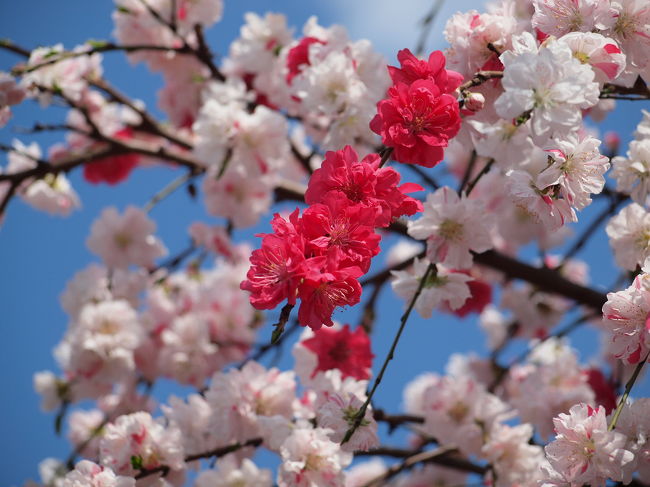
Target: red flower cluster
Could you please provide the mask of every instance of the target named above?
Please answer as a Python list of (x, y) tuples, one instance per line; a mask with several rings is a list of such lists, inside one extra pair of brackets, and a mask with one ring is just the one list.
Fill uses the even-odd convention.
[(321, 44), (325, 44), (325, 42), (315, 37), (303, 37), (297, 45), (289, 50), (286, 63), (288, 71), (286, 75), (286, 80), (287, 84), (291, 84), (293, 78), (299, 74), (305, 67), (310, 65), (309, 54), (309, 46), (316, 43)]
[(332, 326), (331, 315), (336, 307), (356, 304), (360, 301), (361, 287), (357, 279), (369, 270), (371, 258), (378, 253), (380, 237), (374, 228), (388, 226), (392, 219), (406, 214), (410, 215), (422, 210), (422, 204), (404, 193), (423, 189), (415, 184), (398, 185), (401, 176), (392, 168), (380, 168), (380, 157), (374, 153), (359, 161), (356, 152), (347, 145), (342, 151), (327, 153), (321, 168), (314, 172), (305, 196), (306, 203), (310, 204), (301, 217), (297, 208), (287, 220), (276, 214), (271, 222), (274, 233), (258, 235), (263, 238), (261, 247), (251, 254), (251, 267), (240, 287), (250, 292), (250, 302), (256, 309), (272, 309), (286, 299), (288, 304), (295, 305), (298, 297), (301, 301), (298, 317), (300, 324), (317, 330), (323, 325)]
[(382, 136), (382, 140), (385, 145), (394, 149), (392, 157), (399, 162), (421, 165), (427, 167), (433, 167), (442, 160), (449, 140), (459, 132), (461, 122), (458, 102), (453, 93), (462, 83), (463, 78), (459, 73), (445, 69), (446, 59), (440, 51), (432, 52), (428, 61), (417, 59), (407, 48), (398, 53), (398, 59), (402, 67), (389, 67), (389, 72), (394, 84), (388, 91), (388, 99), (381, 100), (377, 105), (378, 113), (370, 123), (370, 128), (376, 133)]
[[(140, 155), (135, 153), (127, 153), (99, 159), (84, 165), (83, 172), (84, 178), (89, 182), (93, 184), (98, 184), (104, 182), (110, 185), (114, 185), (128, 178), (131, 171), (137, 166), (140, 159)], [(114, 133), (113, 136), (117, 139), (129, 140), (133, 138), (133, 130), (130, 128), (125, 128)]]
[(303, 341), (302, 345), (317, 355), (318, 364), (311, 374), (312, 379), (320, 371), (327, 371), (335, 368), (341, 370), (343, 378), (352, 377), (358, 380), (369, 380), (373, 356), (371, 352), (370, 340), (363, 327), (358, 327), (353, 333), (346, 324), (342, 329), (338, 330), (323, 328), (315, 332), (314, 336)]

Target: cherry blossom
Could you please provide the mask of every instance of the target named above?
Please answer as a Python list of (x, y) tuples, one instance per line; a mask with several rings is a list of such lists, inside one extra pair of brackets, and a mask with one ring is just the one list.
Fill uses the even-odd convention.
[(124, 214), (120, 215), (115, 207), (105, 209), (98, 220), (93, 223), (90, 235), (87, 240), (87, 244), (90, 250), (101, 257), (109, 268), (125, 268), (132, 264), (149, 268), (153, 267), (155, 259), (166, 255), (167, 251), (163, 245), (153, 234), (156, 227), (155, 223), (147, 217), (143, 211), (135, 207), (131, 206), (126, 208)]
[(572, 484), (585, 483), (592, 485), (604, 486), (608, 478), (615, 480), (622, 480), (624, 467), (634, 460), (634, 454), (625, 448), (627, 438), (623, 434), (613, 431), (608, 431), (604, 408), (594, 409), (584, 404), (577, 404), (570, 408), (569, 414), (560, 414), (554, 421), (557, 438), (545, 447), (546, 455), (553, 468)]
[(415, 221), (409, 222), (408, 231), (412, 237), (427, 241), (427, 255), (430, 261), (439, 262), (449, 268), (464, 269), (469, 268), (472, 263), (472, 256), (470, 250), (477, 252), (483, 252), (491, 248), (492, 244), (489, 233), (490, 220), (486, 216), (478, 202), (459, 196), (449, 187), (443, 187), (432, 194), (428, 195), (424, 210), (423, 216)]

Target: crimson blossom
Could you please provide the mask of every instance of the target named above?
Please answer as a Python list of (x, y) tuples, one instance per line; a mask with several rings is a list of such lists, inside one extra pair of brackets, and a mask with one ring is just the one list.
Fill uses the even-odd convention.
[(310, 377), (314, 378), (319, 371), (325, 371), (333, 369), (340, 369), (343, 378), (352, 377), (358, 380), (366, 380), (370, 378), (370, 369), (374, 355), (371, 352), (371, 342), (363, 327), (356, 328), (352, 333), (348, 324), (342, 328), (338, 330), (330, 328), (322, 328), (314, 333), (314, 336), (303, 341), (302, 345), (317, 355), (318, 362)]
[(252, 253), (247, 279), (241, 283), (241, 289), (249, 291), (251, 304), (258, 309), (271, 309), (284, 300), (290, 305), (295, 305), (297, 297), (301, 300), (298, 316), (299, 324), (318, 330), (322, 325), (333, 326), (331, 315), (337, 307), (353, 305), (360, 301), (361, 287), (357, 279), (368, 271), (371, 260), (379, 251), (380, 236), (374, 228), (388, 226), (392, 220), (405, 214), (411, 215), (422, 209), (422, 203), (404, 194), (422, 188), (415, 184), (399, 185), (400, 174), (392, 168), (381, 168), (379, 155), (372, 154), (359, 161), (356, 153), (349, 145), (342, 150), (327, 153), (321, 168), (315, 171), (305, 194), (305, 201), (310, 205), (300, 218), (298, 208), (290, 216), (288, 221), (276, 214), (272, 222), (274, 234), (262, 234), (262, 247)]
[(370, 122), (370, 128), (382, 137), (382, 142), (393, 149), (392, 157), (399, 162), (422, 165), (430, 168), (442, 161), (449, 140), (457, 134), (461, 126), (460, 112), (457, 100), (453, 93), (459, 87), (463, 77), (458, 73), (444, 69), (445, 63), (444, 55), (438, 51), (431, 53), (428, 63), (417, 59), (407, 50), (401, 50), (398, 56), (402, 68), (389, 67), (389, 71), (394, 84), (388, 91), (388, 99), (381, 100), (377, 105), (378, 113)]

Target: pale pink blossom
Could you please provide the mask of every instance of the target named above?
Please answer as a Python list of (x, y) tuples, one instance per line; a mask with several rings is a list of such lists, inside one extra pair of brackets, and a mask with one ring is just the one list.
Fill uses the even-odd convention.
[(134, 352), (142, 340), (143, 331), (138, 322), (136, 313), (126, 301), (119, 300), (115, 301), (105, 301), (95, 304), (88, 304), (82, 310), (77, 321), (72, 324), (61, 346), (69, 347), (68, 363), (64, 367), (70, 374), (100, 382), (115, 382), (122, 381), (135, 371)]
[(105, 415), (100, 409), (82, 410), (79, 409), (71, 412), (68, 419), (69, 427), (68, 437), (72, 445), (79, 449), (80, 455), (89, 458), (97, 458), (99, 451), (99, 444), (102, 432), (101, 429), (104, 425)]
[(200, 473), (194, 484), (195, 487), (272, 487), (272, 478), (271, 471), (267, 469), (260, 469), (249, 459), (245, 458), (240, 462), (232, 455), (228, 455), (217, 460), (215, 469), (205, 470)]
[(245, 16), (245, 23), (240, 30), (240, 37), (231, 44), (229, 55), (230, 60), (238, 65), (244, 72), (253, 73), (260, 73), (271, 69), (277, 58), (279, 51), (292, 41), (292, 31), (287, 26), (285, 15), (274, 13), (268, 13), (263, 17), (249, 11)]
[[(467, 282), (473, 280), (469, 275), (457, 272), (450, 272), (438, 265), (438, 270), (430, 273), (415, 304), (415, 308), (422, 317), (430, 318), (434, 309), (444, 304), (453, 310), (460, 308), (471, 295)], [(411, 269), (404, 271), (391, 271), (394, 278), (391, 284), (393, 291), (408, 304), (415, 294), (430, 262), (426, 260), (415, 259)]]
[[(62, 43), (49, 47), (40, 47), (33, 50), (30, 55), (28, 65), (34, 67), (44, 64), (44, 66), (30, 71), (23, 76), (22, 83), (26, 88), (34, 88), (34, 93), (38, 98), (42, 105), (48, 105), (53, 97), (48, 91), (42, 92), (37, 87), (45, 88), (55, 92), (59, 90), (66, 96), (77, 102), (81, 101), (82, 97), (88, 89), (88, 83), (87, 79), (101, 76), (102, 72), (101, 62), (102, 58), (101, 54), (95, 53), (91, 55), (78, 55), (66, 57)], [(88, 51), (90, 46), (82, 45), (75, 48), (72, 52), (76, 53)]]
[(340, 446), (329, 439), (327, 434), (328, 430), (320, 428), (296, 428), (282, 446), (280, 451), (282, 462), (278, 471), (277, 483), (281, 487), (311, 487), (315, 486), (330, 487), (343, 487), (345, 479), (342, 469), (351, 463), (352, 455), (341, 450)]
[[(37, 179), (29, 178), (19, 186), (18, 195), (28, 204), (39, 210), (44, 211), (53, 215), (67, 216), (81, 205), (78, 196), (63, 173), (49, 173)], [(41, 150), (36, 141), (26, 146), (16, 139), (12, 142), (14, 150), (9, 152), (8, 157), (9, 164), (6, 169), (6, 173), (19, 173), (36, 167), (42, 155)]]
[(63, 308), (74, 320), (86, 304), (115, 299), (122, 299), (127, 301), (134, 307), (138, 306), (138, 295), (147, 286), (148, 277), (145, 272), (133, 272), (121, 269), (117, 269), (113, 272), (109, 284), (108, 273), (106, 268), (97, 264), (92, 264), (76, 273), (68, 283), (60, 297), (60, 301)]
[(99, 219), (95, 220), (91, 229), (91, 233), (86, 242), (91, 251), (102, 258), (108, 268), (125, 268), (131, 265), (135, 265), (150, 268), (154, 266), (155, 259), (166, 255), (167, 251), (161, 241), (153, 235), (156, 229), (156, 224), (141, 210), (130, 205), (121, 216), (115, 207), (105, 208)]
[(424, 415), (425, 420), (424, 429), (428, 434), (436, 438), (440, 444), (458, 447), (463, 452), (467, 454), (476, 454), (480, 452), (487, 434), (495, 424), (509, 418), (512, 414), (508, 406), (497, 397), (487, 392), (483, 385), (470, 378), (444, 376), (435, 384), (426, 389), (423, 395)]
[(189, 229), (189, 233), (196, 245), (201, 246), (213, 253), (217, 255), (223, 255), (226, 259), (234, 258), (236, 254), (229, 236), (224, 228), (220, 226), (209, 226), (201, 222), (194, 222)]
[(608, 293), (606, 302), (603, 307), (603, 321), (602, 325), (609, 334), (611, 345), (610, 349), (615, 357), (632, 364), (637, 363), (644, 358), (650, 349), (650, 330), (648, 326), (648, 316), (650, 312), (650, 285), (648, 281), (650, 277), (646, 274), (642, 274), (636, 277), (632, 285), (625, 290), (613, 293)]
[(62, 402), (62, 401), (66, 386), (66, 382), (56, 377), (56, 375), (48, 370), (34, 373), (33, 379), (34, 389), (41, 397), (41, 410), (46, 412), (55, 410)]
[[(525, 113), (530, 113), (532, 134), (538, 144), (544, 143), (556, 133), (565, 133), (579, 130), (581, 119), (581, 111), (598, 103), (599, 86), (594, 80), (594, 73), (590, 66), (584, 65), (574, 57), (572, 51), (566, 44), (556, 41), (551, 41), (533, 50), (518, 53), (506, 52), (500, 56), (505, 67), (502, 84), (505, 91), (495, 102), (496, 111), (502, 118), (509, 119), (516, 118)], [(524, 33), (529, 39), (534, 43), (530, 34)]]
[(548, 35), (561, 36), (567, 33), (576, 31), (589, 32), (596, 30), (603, 30), (613, 25), (616, 18), (608, 0), (534, 0), (535, 13), (532, 18), (532, 26)]
[(428, 196), (424, 208), (423, 216), (408, 224), (408, 234), (419, 240), (427, 239), (427, 255), (430, 261), (436, 263), (440, 262), (448, 268), (457, 269), (465, 269), (471, 267), (473, 258), (470, 251), (481, 253), (491, 248), (492, 244), (489, 232), (491, 222), (490, 216), (478, 202), (459, 197), (455, 191), (448, 187), (443, 187)]
[(267, 178), (259, 177), (254, 177), (239, 168), (235, 167), (226, 170), (224, 174), (220, 174), (215, 166), (209, 168), (203, 180), (203, 189), (207, 210), (210, 214), (230, 219), (236, 228), (248, 227), (256, 224), (261, 216), (268, 211), (272, 201), (271, 181)]
[(509, 402), (516, 408), (522, 421), (532, 424), (544, 440), (553, 434), (553, 418), (560, 413), (568, 412), (572, 405), (579, 403), (594, 404), (595, 396), (588, 382), (588, 376), (580, 365), (575, 351), (571, 349), (565, 341), (553, 338), (549, 338), (533, 349), (526, 364), (513, 366), (510, 370), (505, 386)]
[(493, 51), (488, 48), (488, 44), (493, 45), (500, 53), (512, 47), (511, 38), (518, 30), (516, 19), (508, 15), (500, 15), (496, 13), (480, 13), (474, 9), (463, 13), (457, 13), (447, 21), (444, 32), (445, 37), (450, 46), (446, 52), (448, 67), (461, 73), (465, 78), (469, 78), (484, 67), (490, 60), (494, 61), (497, 57)]
[(489, 432), (489, 439), (483, 447), (481, 452), (482, 456), (492, 465), (494, 477), (493, 484), (497, 487), (509, 487), (515, 485), (533, 485), (538, 475), (539, 465), (544, 456), (542, 448), (536, 445), (531, 445), (529, 441), (533, 435), (533, 427), (529, 424), (525, 423), (515, 426), (511, 426), (503, 424), (496, 424)]
[(560, 195), (574, 208), (581, 210), (591, 203), (590, 194), (600, 194), (605, 184), (604, 174), (609, 168), (609, 159), (598, 152), (601, 141), (590, 136), (579, 137), (574, 134), (567, 134), (566, 137), (556, 139), (548, 146), (547, 151), (552, 159), (552, 163), (541, 173), (537, 180), (539, 187), (543, 189), (556, 184), (560, 186)]
[(600, 34), (589, 32), (573, 32), (560, 37), (559, 42), (565, 43), (570, 47), (574, 57), (584, 64), (589, 64), (594, 69), (596, 81), (601, 84), (615, 80), (623, 71), (626, 65), (626, 60), (625, 55), (620, 49), (615, 41)]
[(634, 84), (637, 74), (641, 75), (646, 83), (650, 82), (650, 10), (645, 0), (616, 0), (611, 2), (611, 7), (614, 12), (615, 22), (604, 34), (617, 40), (627, 58), (627, 73), (626, 86)]
[(621, 210), (618, 214), (611, 218), (606, 227), (606, 231), (618, 266), (624, 269), (632, 271), (641, 266), (645, 265), (650, 257), (650, 213), (637, 203), (632, 203)]
[(26, 92), (21, 86), (17, 85), (15, 79), (7, 73), (0, 71), (0, 128), (6, 124), (11, 116), (10, 106), (19, 104), (26, 97)]
[(595, 409), (585, 404), (576, 404), (570, 409), (569, 414), (561, 414), (553, 420), (557, 437), (545, 447), (546, 455), (552, 467), (573, 485), (589, 484), (595, 487), (603, 487), (608, 479), (615, 480), (623, 480), (623, 468), (634, 460), (634, 454), (625, 448), (628, 437), (615, 431), (608, 431), (605, 410), (602, 406)]
[(119, 474), (134, 475), (138, 472), (134, 465), (140, 468), (149, 469), (164, 465), (176, 472), (185, 468), (184, 455), (180, 430), (174, 426), (165, 426), (153, 419), (149, 413), (143, 412), (138, 412), (118, 417), (114, 422), (107, 425), (100, 443), (100, 460), (102, 464), (111, 468)]
[(626, 435), (628, 439), (628, 443), (626, 449), (632, 451), (635, 455), (634, 461), (627, 465), (624, 470), (626, 474), (623, 480), (624, 483), (629, 483), (633, 472), (636, 472), (640, 481), (646, 483), (650, 480), (650, 398), (640, 398), (631, 403), (627, 403), (623, 408), (616, 424), (616, 431)]
[(231, 439), (235, 441), (244, 441), (259, 435), (258, 417), (280, 416), (289, 420), (292, 416), (296, 385), (293, 372), (280, 372), (276, 367), (268, 370), (258, 363), (250, 361), (241, 370), (233, 369), (226, 372), (218, 372), (213, 376), (212, 381), (206, 395), (207, 402), (213, 409), (212, 429), (218, 437)]
[[(352, 394), (332, 394), (326, 393), (321, 405), (316, 408), (318, 426), (332, 430), (329, 438), (335, 442), (340, 443), (347, 431), (354, 424), (356, 416), (365, 400), (365, 396), (359, 396)], [(340, 447), (345, 451), (366, 451), (379, 445), (379, 439), (377, 435), (377, 424), (372, 415), (372, 408), (368, 407), (359, 426), (349, 440)]]
[(612, 161), (613, 165), (612, 176), (617, 180), (617, 190), (630, 194), (633, 200), (640, 205), (646, 205), (647, 199), (650, 192), (650, 138), (644, 138), (644, 139), (632, 141), (629, 146), (626, 157), (620, 156), (614, 157)]
[(345, 487), (363, 487), (372, 480), (383, 474), (386, 469), (386, 466), (382, 460), (378, 458), (374, 458), (371, 460), (356, 464), (348, 470), (344, 472), (345, 476)]
[(57, 487), (135, 487), (136, 482), (134, 478), (120, 475), (116, 475), (114, 471), (107, 467), (96, 464), (88, 460), (81, 460), (75, 466), (74, 470), (67, 473), (60, 483), (56, 483)]
[(510, 198), (522, 213), (543, 226), (546, 231), (554, 231), (561, 227), (567, 222), (577, 221), (577, 217), (574, 211), (566, 200), (554, 198), (556, 195), (552, 188), (544, 190), (538, 186), (535, 179), (528, 172), (517, 170), (512, 170), (505, 174), (509, 181), (508, 189)]

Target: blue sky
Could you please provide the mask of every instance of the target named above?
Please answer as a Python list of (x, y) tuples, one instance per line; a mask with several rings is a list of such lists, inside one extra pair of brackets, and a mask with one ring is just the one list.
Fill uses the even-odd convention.
[[(54, 435), (53, 414), (41, 414), (32, 385), (32, 373), (43, 369), (57, 370), (51, 352), (63, 335), (68, 320), (57, 302), (67, 280), (95, 259), (84, 246), (91, 224), (105, 206), (115, 205), (122, 210), (128, 203), (142, 205), (176, 175), (174, 171), (163, 168), (137, 170), (127, 182), (116, 187), (90, 186), (83, 181), (79, 172), (72, 173), (71, 180), (83, 203), (82, 209), (65, 219), (55, 218), (33, 210), (17, 200), (12, 202), (0, 235), (0, 302), (4, 311), (0, 320), (4, 335), (0, 345), (0, 365), (3, 400), (0, 404), (0, 428), (6, 445), (0, 457), (0, 485), (22, 485), (27, 478), (38, 479), (37, 463), (47, 456), (65, 458), (69, 450), (68, 442)], [(392, 64), (397, 50), (415, 45), (418, 20), (429, 7), (431, 0), (410, 0), (408, 11), (401, 2), (363, 0), (352, 2), (346, 0), (289, 2), (290, 1), (226, 1), (224, 19), (207, 33), (214, 53), (226, 53), (230, 42), (236, 37), (245, 11), (265, 12), (270, 6), (287, 14), (297, 33), (310, 15), (317, 14), (322, 24), (340, 23), (348, 27), (351, 39), (369, 38)], [(88, 39), (109, 39), (112, 28), (110, 16), (114, 4), (110, 1), (67, 0), (59, 3), (45, 0), (22, 0), (18, 2), (0, 2), (0, 37), (7, 37), (28, 48), (62, 42), (68, 49)], [(377, 396), (377, 404), (392, 412), (399, 409), (403, 385), (424, 370), (441, 372), (451, 352), (484, 351), (484, 338), (472, 317), (461, 322), (437, 313), (430, 321), (413, 316)], [(158, 224), (158, 233), (172, 253), (186, 247), (188, 239), (186, 229), (192, 221), (215, 222), (205, 212), (200, 199), (195, 202), (180, 190), (150, 213)], [(141, 65), (131, 67), (122, 54), (109, 54), (104, 57), (104, 73), (117, 87), (142, 100), (155, 111), (155, 92), (161, 85), (160, 79)], [(385, 354), (401, 314), (402, 304), (385, 288), (382, 297), (373, 349), (377, 366)], [(11, 127), (30, 127), (34, 121), (61, 122), (66, 110), (59, 108), (41, 109), (34, 103), (27, 102), (16, 109), (13, 123), (0, 131), (0, 142), (9, 143), (14, 136), (27, 140)], [(601, 286), (612, 282), (617, 274), (602, 231), (599, 239), (588, 246), (583, 256), (597, 264), (591, 270), (592, 280)], [(640, 119), (640, 108), (649, 104), (622, 102), (617, 113), (606, 122), (604, 130), (615, 128), (621, 132), (625, 142)], [(444, 22), (453, 12), (476, 7), (478, 1), (462, 0), (446, 3), (432, 32), (429, 48), (444, 47), (442, 33)], [(593, 357), (597, 348), (593, 333), (586, 329), (575, 334), (585, 359)], [(45, 148), (59, 140), (62, 134), (42, 134), (34, 138)], [(19, 58), (0, 51), (0, 70), (8, 70)], [(356, 323), (361, 312), (360, 307), (338, 315), (338, 320)], [(257, 244), (252, 235), (262, 227), (235, 233), (236, 238)], [(155, 388), (159, 398), (164, 399), (174, 387), (167, 385)], [(587, 221), (599, 208), (583, 211), (582, 218)], [(266, 341), (269, 330), (263, 330), (259, 340)], [(291, 359), (284, 359), (280, 366), (291, 367)], [(645, 380), (642, 388), (647, 392), (648, 386)], [(381, 246), (387, 249), (388, 239)]]

